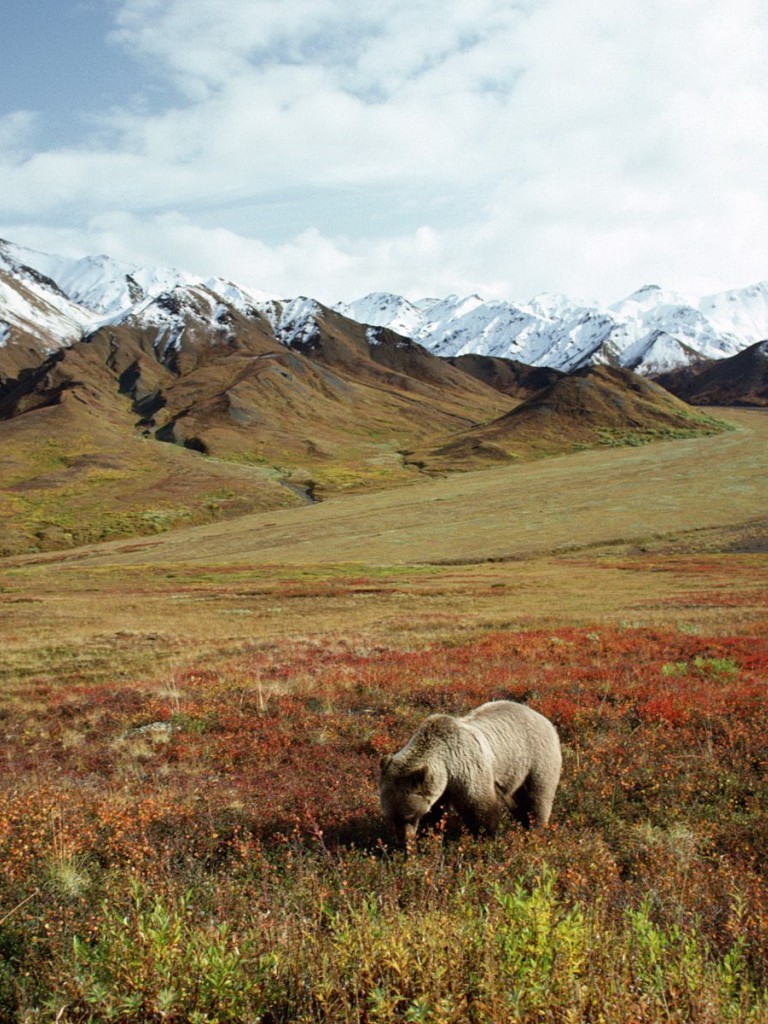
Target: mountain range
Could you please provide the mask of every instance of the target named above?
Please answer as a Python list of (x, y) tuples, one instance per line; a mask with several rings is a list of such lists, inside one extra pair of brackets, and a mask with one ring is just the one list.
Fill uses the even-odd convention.
[(0, 549), (4, 553), (81, 543), (321, 499), (328, 494), (407, 483), (422, 473), (444, 473), (608, 443), (629, 443), (720, 429), (715, 422), (629, 369), (696, 366), (716, 354), (724, 364), (768, 332), (768, 285), (712, 297), (694, 308), (652, 287), (607, 310), (545, 295), (520, 306), (476, 298), (409, 301), (381, 293), (335, 309), (303, 296), (286, 301), (215, 277), (204, 279), (169, 269), (126, 265), (105, 256), (71, 260), (0, 241)]
[[(363, 325), (383, 327), (414, 340), (438, 356), (453, 357), (473, 354), (513, 359), (532, 366), (551, 367), (568, 372), (596, 362), (618, 365), (646, 374), (656, 374), (704, 360), (725, 358), (768, 338), (768, 282), (722, 292), (689, 303), (682, 295), (648, 284), (621, 301), (608, 305), (543, 293), (524, 303), (482, 299), (477, 295), (413, 301), (387, 293), (373, 293), (353, 302), (337, 304), (332, 310)], [(125, 264), (106, 256), (73, 259), (46, 254), (0, 241), (0, 343), (22, 333), (36, 338), (49, 352), (103, 325), (139, 318), (167, 325), (166, 344), (174, 346), (173, 311), (156, 300), (180, 291), (198, 294), (198, 317), (220, 327), (229, 307), (248, 317), (256, 313), (266, 318), (283, 344), (313, 331), (313, 321), (323, 307), (308, 297), (285, 300), (214, 277), (202, 278), (168, 268), (148, 268)]]
[(337, 308), (360, 322), (388, 327), (403, 333), (440, 355), (453, 357), (471, 354), (511, 358), (530, 365), (552, 367), (568, 372), (593, 363), (608, 363), (652, 375), (703, 360), (728, 357), (768, 337), (768, 281), (751, 286), (709, 296), (694, 305), (681, 296), (654, 285), (645, 286), (623, 300), (609, 306), (547, 294), (538, 296), (524, 304), (482, 300), (479, 296), (410, 302), (402, 297), (378, 292)]

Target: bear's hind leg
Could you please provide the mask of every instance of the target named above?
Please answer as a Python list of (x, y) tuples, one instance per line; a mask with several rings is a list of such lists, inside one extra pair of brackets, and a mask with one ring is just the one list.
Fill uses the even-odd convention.
[(548, 825), (555, 796), (556, 784), (552, 785), (549, 779), (541, 779), (532, 774), (526, 781), (519, 794), (525, 806), (525, 812), (527, 816), (527, 825), (539, 828)]
[(535, 806), (530, 789), (526, 782), (514, 792), (497, 780), (496, 785), (497, 791), (502, 801), (515, 821), (527, 829), (535, 822), (536, 816)]

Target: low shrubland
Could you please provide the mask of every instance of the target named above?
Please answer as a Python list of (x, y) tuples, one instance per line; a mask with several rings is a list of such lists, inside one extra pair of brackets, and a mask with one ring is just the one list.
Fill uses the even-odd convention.
[[(602, 628), (493, 633), (411, 649), (328, 640), (266, 643), (249, 653), (177, 671), (168, 677), (56, 683), (43, 677), (1, 699), (0, 797), (0, 1021), (367, 1022), (755, 1022), (768, 1020), (768, 636), (705, 636), (694, 631)], [(550, 828), (530, 835), (509, 823), (494, 838), (472, 839), (448, 819), (423, 834), (413, 857), (392, 849), (378, 810), (376, 781), (380, 754), (399, 748), (423, 716), (435, 710), (459, 713), (493, 697), (525, 701), (553, 719), (564, 743), (564, 775)]]

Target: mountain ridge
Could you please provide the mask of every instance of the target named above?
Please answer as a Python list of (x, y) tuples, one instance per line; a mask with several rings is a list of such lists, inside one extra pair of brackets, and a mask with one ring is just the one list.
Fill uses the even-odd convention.
[(729, 358), (721, 360), (703, 360), (659, 375), (656, 379), (661, 386), (692, 405), (721, 405), (768, 406), (768, 341), (762, 341), (750, 346)]
[[(625, 298), (610, 305), (548, 293), (538, 295), (525, 302), (483, 299), (477, 295), (412, 300), (382, 291), (329, 307), (310, 297), (283, 298), (218, 277), (202, 277), (171, 268), (130, 265), (104, 255), (76, 259), (47, 254), (0, 240), (0, 312), (0, 342), (0, 346), (23, 327), (29, 328), (33, 318), (19, 314), (10, 300), (9, 276), (60, 313), (59, 344), (68, 343), (107, 323), (117, 324), (156, 304), (161, 295), (184, 289), (212, 294), (212, 316), (217, 304), (249, 316), (258, 313), (269, 320), (278, 339), (287, 345), (313, 333), (313, 320), (327, 308), (363, 325), (387, 328), (418, 343), (437, 355), (453, 358), (469, 354), (508, 358), (537, 367), (548, 367), (570, 372), (595, 362), (621, 366), (647, 375), (665, 372), (706, 359), (728, 357), (768, 337), (768, 285), (766, 281), (709, 295), (694, 303), (655, 284), (644, 285)], [(38, 331), (50, 351), (57, 346), (55, 314)], [(35, 304), (27, 294), (27, 306)]]
[(525, 304), (496, 300), (485, 302), (478, 296), (426, 299), (411, 303), (402, 297), (378, 292), (336, 307), (353, 318), (369, 323), (408, 331), (413, 338), (441, 356), (454, 357), (472, 354), (507, 358), (538, 367), (552, 367), (569, 373), (595, 362), (621, 366), (648, 375), (666, 371), (704, 359), (728, 357), (768, 336), (768, 281), (708, 296), (696, 305), (655, 285), (646, 285), (624, 299), (607, 306), (550, 294), (536, 296)]
[(480, 468), (485, 464), (511, 462), (582, 450), (589, 447), (608, 446), (636, 446), (663, 439), (692, 437), (723, 431), (722, 423), (691, 407), (656, 383), (625, 369), (602, 365), (584, 367), (571, 374), (558, 374), (545, 387), (526, 398), (509, 411), (487, 423), (474, 425), (433, 445), (407, 453), (406, 458), (427, 473)]

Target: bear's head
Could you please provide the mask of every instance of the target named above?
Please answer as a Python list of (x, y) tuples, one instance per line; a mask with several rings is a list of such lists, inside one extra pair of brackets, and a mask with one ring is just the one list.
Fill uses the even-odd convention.
[(432, 808), (441, 792), (435, 771), (425, 764), (414, 767), (390, 755), (385, 755), (380, 762), (380, 796), (382, 809), (385, 817), (393, 828), (398, 842), (407, 845), (414, 839), (420, 820)]

